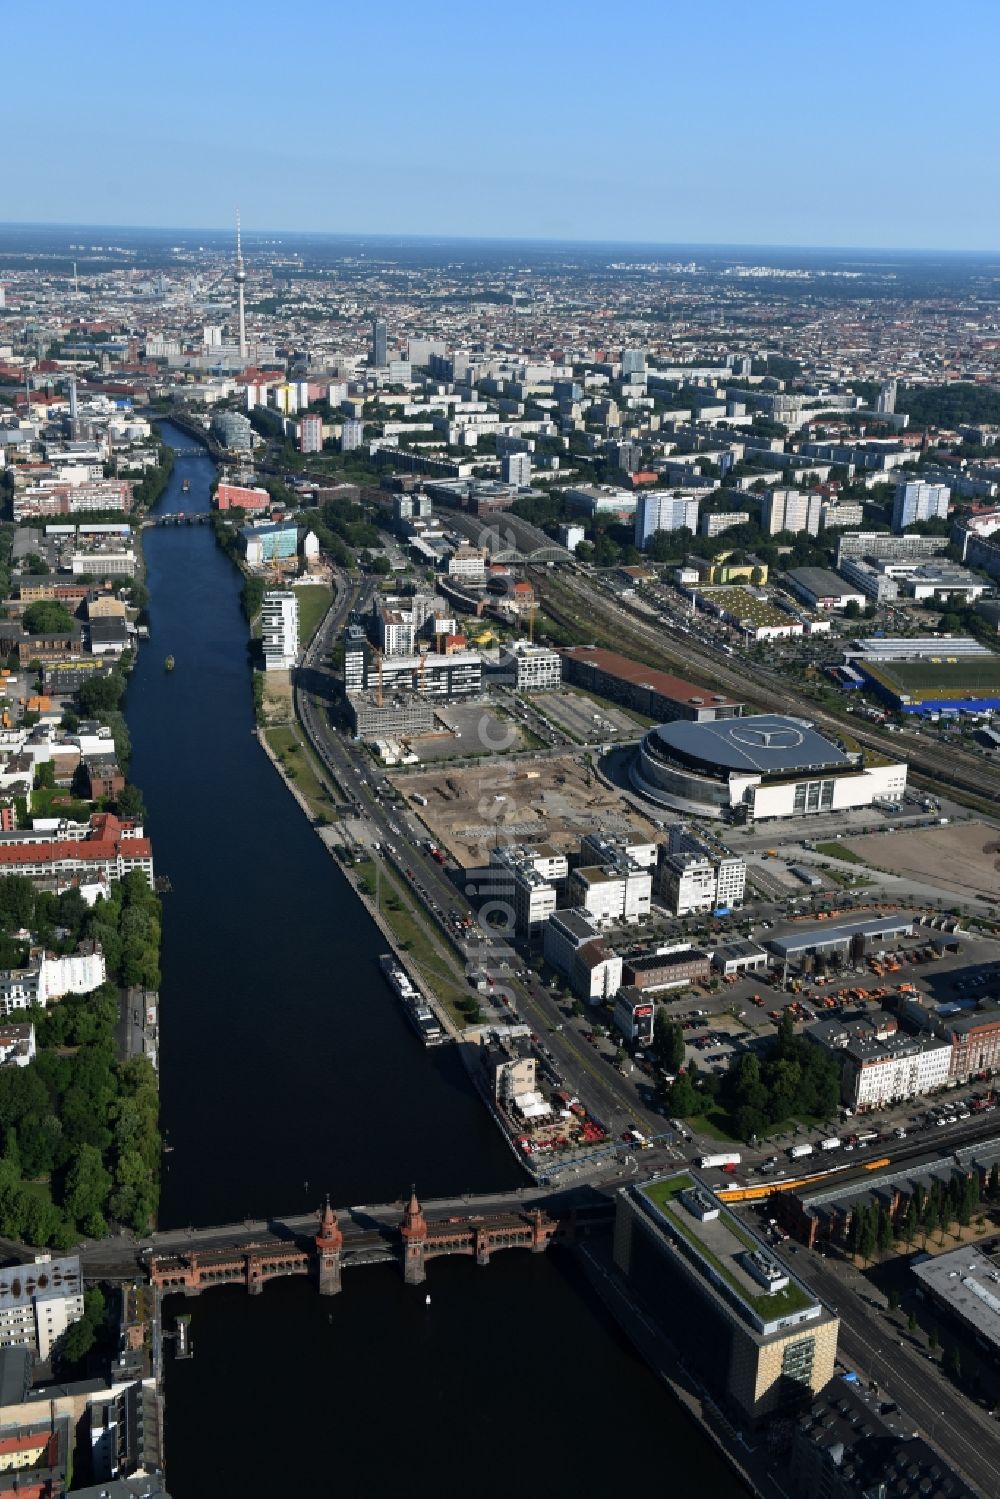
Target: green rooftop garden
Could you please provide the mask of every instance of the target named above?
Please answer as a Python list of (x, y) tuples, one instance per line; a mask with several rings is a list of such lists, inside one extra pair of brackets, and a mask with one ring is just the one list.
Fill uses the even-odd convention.
[[(730, 1265), (712, 1252), (689, 1221), (685, 1221), (686, 1209), (672, 1207), (672, 1200), (682, 1192), (696, 1185), (690, 1175), (682, 1175), (655, 1182), (641, 1189), (646, 1198), (665, 1216), (679, 1233), (757, 1315), (765, 1321), (771, 1321), (807, 1309), (814, 1301), (792, 1281), (780, 1291), (753, 1295), (734, 1274)], [(734, 1218), (722, 1207), (726, 1230), (748, 1250), (760, 1247), (750, 1235), (743, 1232)]]

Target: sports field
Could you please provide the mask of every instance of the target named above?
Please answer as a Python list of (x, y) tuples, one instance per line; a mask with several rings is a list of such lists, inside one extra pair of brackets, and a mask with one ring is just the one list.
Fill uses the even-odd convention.
[(994, 655), (978, 657), (950, 658), (943, 656), (904, 662), (880, 662), (877, 666), (866, 664), (864, 670), (874, 678), (881, 681), (891, 690), (915, 701), (962, 698), (994, 698), (1000, 695), (1000, 657)]

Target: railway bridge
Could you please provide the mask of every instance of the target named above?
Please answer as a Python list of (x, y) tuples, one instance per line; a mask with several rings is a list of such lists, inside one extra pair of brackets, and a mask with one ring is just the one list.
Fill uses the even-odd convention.
[[(478, 1264), (487, 1266), (493, 1254), (511, 1248), (543, 1253), (553, 1241), (567, 1241), (607, 1224), (614, 1209), (603, 1193), (576, 1203), (571, 1193), (555, 1206), (525, 1199), (526, 1193), (510, 1194), (509, 1200), (493, 1198), (483, 1202), (483, 1211), (444, 1212), (439, 1208), (425, 1211), (413, 1190), (400, 1215), (398, 1205), (392, 1217), (386, 1209), (334, 1209), (328, 1201), (316, 1219), (275, 1221), (263, 1235), (251, 1228), (195, 1231), (187, 1242), (142, 1246), (139, 1261), (153, 1287), (166, 1294), (196, 1295), (216, 1285), (243, 1284), (250, 1294), (259, 1294), (272, 1279), (294, 1275), (313, 1277), (322, 1295), (340, 1292), (342, 1271), (349, 1266), (390, 1262), (401, 1263), (406, 1284), (422, 1284), (429, 1260), (448, 1255), (473, 1256)], [(85, 1265), (85, 1272), (97, 1277), (100, 1269)]]

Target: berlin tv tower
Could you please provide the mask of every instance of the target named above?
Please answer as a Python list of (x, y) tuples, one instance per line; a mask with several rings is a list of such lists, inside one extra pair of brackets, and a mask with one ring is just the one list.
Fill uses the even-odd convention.
[(237, 290), (239, 334), (239, 353), (241, 361), (245, 364), (247, 357), (244, 294), (246, 275), (241, 248), (240, 215), (237, 208), (236, 231), (236, 256), (233, 277)]

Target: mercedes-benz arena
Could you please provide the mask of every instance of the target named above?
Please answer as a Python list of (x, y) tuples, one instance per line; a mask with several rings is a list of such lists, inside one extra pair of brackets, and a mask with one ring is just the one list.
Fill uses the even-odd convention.
[(906, 787), (906, 764), (865, 764), (862, 754), (851, 754), (824, 737), (807, 721), (779, 715), (755, 715), (712, 722), (670, 722), (646, 732), (630, 771), (633, 785), (644, 795), (661, 804), (696, 816), (716, 818), (783, 818), (867, 806), (876, 801), (901, 801)]

